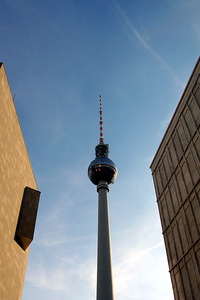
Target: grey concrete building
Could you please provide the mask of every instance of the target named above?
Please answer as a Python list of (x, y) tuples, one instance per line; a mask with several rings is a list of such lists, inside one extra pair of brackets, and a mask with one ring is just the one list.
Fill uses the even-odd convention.
[(161, 222), (172, 284), (175, 300), (196, 300), (200, 299), (200, 125), (200, 58), (199, 58), (181, 98), (159, 147), (150, 167), (152, 172)]

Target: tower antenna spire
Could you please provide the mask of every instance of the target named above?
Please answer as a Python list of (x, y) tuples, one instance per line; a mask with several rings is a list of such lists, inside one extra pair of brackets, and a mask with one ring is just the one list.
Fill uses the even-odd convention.
[(104, 140), (103, 125), (103, 117), (102, 112), (103, 114), (102, 107), (102, 98), (100, 94), (99, 98), (100, 104), (100, 112), (99, 110), (100, 116), (100, 123), (99, 121), (100, 129), (100, 136), (99, 140), (100, 144), (104, 144)]

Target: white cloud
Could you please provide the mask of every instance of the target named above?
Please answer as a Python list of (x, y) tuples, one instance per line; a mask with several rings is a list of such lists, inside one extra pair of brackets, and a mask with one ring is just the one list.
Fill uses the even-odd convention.
[(66, 243), (66, 238), (64, 237), (55, 237), (55, 234), (51, 235), (49, 235), (39, 239), (36, 241), (36, 245), (44, 246), (45, 247), (49, 247), (61, 245)]
[(27, 274), (26, 280), (31, 286), (39, 288), (51, 290), (60, 291), (66, 290), (66, 288), (68, 285), (68, 280), (67, 275), (64, 269), (56, 268), (50, 271), (47, 271), (43, 266), (39, 266), (35, 265), (32, 272)]
[(73, 242), (85, 241), (85, 242), (90, 240), (91, 239), (96, 239), (96, 236), (94, 235), (77, 236), (73, 237), (66, 237), (66, 233), (64, 237), (63, 236), (60, 230), (57, 232), (52, 232), (46, 235), (44, 236), (46, 237), (38, 237), (38, 239), (35, 243), (35, 244), (40, 246), (49, 247), (61, 245), (68, 244), (68, 245)]
[(134, 264), (138, 262), (141, 258), (142, 257), (146, 255), (153, 250), (159, 247), (163, 246), (163, 243), (159, 243), (147, 249), (137, 252), (135, 252), (131, 253), (129, 258), (118, 266), (115, 270), (117, 271), (128, 266), (128, 269), (132, 263), (133, 264)]
[[(114, 269), (115, 279), (115, 284), (116, 300), (121, 298), (119, 297), (124, 294), (123, 299), (124, 299), (153, 300), (160, 300), (161, 295), (163, 295), (162, 299), (171, 299), (172, 295), (172, 290), (170, 285), (169, 276), (167, 269), (167, 265), (163, 263), (163, 243), (158, 243), (149, 248), (142, 250), (130, 250), (130, 252), (123, 262)], [(159, 280), (159, 286), (158, 283), (158, 278)]]
[(95, 262), (90, 258), (86, 260), (81, 261), (80, 257), (76, 256), (65, 258), (67, 257), (57, 257), (56, 261), (53, 263), (45, 265), (45, 261), (41, 262), (36, 262), (30, 269), (27, 273), (26, 279), (26, 283), (33, 287), (37, 288), (41, 290), (45, 291), (47, 299), (55, 299), (55, 292), (59, 300), (60, 297), (58, 295), (65, 295), (69, 300), (72, 295), (76, 295), (78, 292), (82, 291), (83, 295), (82, 294), (81, 299), (86, 299), (83, 294), (88, 295), (94, 291), (95, 291), (95, 277), (96, 272), (95, 267)]

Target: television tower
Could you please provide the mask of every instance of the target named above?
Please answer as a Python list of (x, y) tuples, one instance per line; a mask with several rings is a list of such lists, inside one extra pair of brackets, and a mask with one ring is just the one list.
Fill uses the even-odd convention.
[(109, 184), (113, 183), (117, 176), (118, 172), (116, 167), (113, 161), (108, 158), (109, 150), (109, 145), (104, 143), (103, 127), (102, 108), (102, 98), (100, 95), (100, 136), (99, 143), (95, 149), (96, 157), (91, 163), (88, 168), (88, 175), (90, 179), (93, 184), (97, 185), (98, 199), (98, 244), (97, 267), (97, 300), (113, 300), (114, 298), (113, 292), (112, 273), (111, 252), (110, 233), (108, 200)]

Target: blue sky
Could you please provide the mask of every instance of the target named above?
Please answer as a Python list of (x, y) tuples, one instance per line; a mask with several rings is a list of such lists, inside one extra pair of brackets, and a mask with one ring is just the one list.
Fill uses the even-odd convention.
[(22, 129), (41, 195), (34, 241), (31, 246), (22, 300), (64, 300), (90, 300), (95, 299), (96, 289), (97, 200), (96, 188), (87, 177), (88, 164), (94, 159), (94, 149), (99, 139), (99, 94), (103, 99), (104, 131), (105, 140), (110, 146), (110, 157), (118, 167), (119, 174), (115, 184), (110, 187), (109, 199), (110, 207), (115, 300), (169, 300), (173, 298), (166, 257), (151, 174), (149, 167), (155, 153), (199, 55), (200, 37), (199, 0), (151, 0), (147, 1), (115, 0), (1, 0), (0, 21), (1, 60), (5, 66), (14, 98)]

